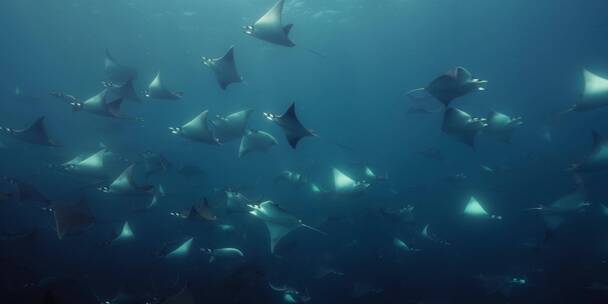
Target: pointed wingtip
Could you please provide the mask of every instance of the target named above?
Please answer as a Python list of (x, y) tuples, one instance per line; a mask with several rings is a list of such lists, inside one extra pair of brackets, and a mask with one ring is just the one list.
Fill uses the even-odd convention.
[(296, 106), (295, 102), (292, 102), (289, 107), (283, 115), (284, 116), (292, 117), (296, 117), (296, 111), (295, 106)]

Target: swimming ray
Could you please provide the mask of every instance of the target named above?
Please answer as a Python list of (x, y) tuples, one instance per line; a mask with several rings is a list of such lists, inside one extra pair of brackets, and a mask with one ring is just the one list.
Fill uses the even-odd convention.
[(183, 212), (170, 212), (170, 215), (172, 215), (182, 219), (193, 221), (197, 221), (202, 220), (202, 216), (201, 215), (198, 211), (196, 207), (197, 206), (191, 206), (190, 208)]
[(182, 92), (175, 92), (168, 89), (162, 84), (160, 76), (160, 72), (159, 71), (153, 81), (149, 85), (147, 90), (144, 95), (148, 98), (158, 99), (171, 100), (178, 100), (182, 98), (183, 94)]
[(201, 203), (198, 207), (198, 212), (201, 216), (204, 219), (208, 221), (213, 221), (217, 220), (217, 217), (210, 206), (207, 198), (205, 197)]
[(372, 179), (376, 179), (377, 176), (376, 175), (370, 167), (366, 166), (364, 170), (365, 170), (365, 174), (368, 178)]
[(419, 92), (426, 92), (441, 102), (446, 106), (452, 101), (457, 98), (464, 96), (473, 92), (481, 91), (485, 90), (484, 86), (488, 81), (473, 78), (470, 72), (462, 67), (456, 67), (433, 80), (429, 85), (424, 88), (412, 90), (408, 94), (411, 98), (420, 99), (415, 95), (419, 95)]
[(437, 236), (430, 231), (430, 225), (428, 224), (426, 225), (425, 225), (421, 232), (421, 236), (426, 239), (430, 241), (438, 243), (444, 245), (450, 245), (450, 243), (437, 237)]
[(216, 145), (219, 144), (219, 140), (215, 136), (213, 132), (209, 127), (208, 116), (208, 110), (205, 110), (191, 121), (185, 124), (181, 127), (168, 127), (171, 133), (193, 141)]
[(66, 236), (79, 233), (95, 223), (95, 219), (88, 205), (84, 199), (81, 199), (78, 203), (71, 205), (53, 205), (53, 211), (56, 225), (57, 237), (61, 240)]
[(157, 205), (159, 200), (157, 195), (153, 195), (153, 196), (150, 201), (150, 202), (146, 207), (146, 209), (149, 209)]
[(483, 131), (494, 136), (504, 143), (511, 143), (512, 134), (515, 128), (521, 126), (523, 122), (521, 117), (510, 117), (502, 113), (491, 111), (488, 115), (486, 122), (487, 126)]
[(115, 194), (120, 195), (149, 195), (153, 194), (154, 186), (150, 185), (143, 185), (141, 186), (136, 184), (133, 177), (134, 173), (134, 163), (124, 170), (119, 177), (114, 180), (109, 186), (105, 186), (100, 188), (102, 192)]
[(240, 249), (236, 248), (228, 247), (227, 248), (223, 248), (211, 249), (202, 248), (201, 251), (206, 253), (210, 256), (209, 263), (213, 263), (217, 258), (233, 258), (244, 257), (243, 253)]
[(214, 127), (214, 133), (220, 142), (224, 143), (240, 138), (246, 134), (247, 127), (250, 117), (254, 110), (245, 110), (233, 113), (227, 116), (221, 116), (219, 115), (215, 118), (210, 121)]
[(581, 163), (575, 164), (572, 167), (573, 170), (578, 171), (592, 171), (606, 169), (608, 168), (608, 142), (605, 138), (595, 131), (592, 132), (593, 141), (593, 145), (592, 152)]
[(112, 96), (108, 99), (115, 99), (120, 98), (138, 102), (138, 101), (142, 101), (137, 94), (133, 83), (133, 79), (130, 79), (123, 83), (105, 82), (101, 82), (106, 88), (107, 92)]
[(475, 137), (483, 128), (487, 127), (486, 119), (482, 118), (474, 118), (469, 114), (456, 108), (448, 108), (445, 112), (442, 127), (442, 131), (457, 140), (473, 148), (475, 147)]
[(393, 245), (398, 249), (407, 252), (415, 252), (420, 251), (420, 249), (416, 249), (409, 246), (402, 240), (398, 238), (394, 238), (393, 241)]
[(280, 173), (275, 179), (275, 183), (281, 182), (285, 182), (291, 185), (296, 186), (300, 186), (307, 185), (308, 183), (308, 179), (302, 174), (301, 173), (289, 170), (285, 170)]
[(299, 120), (296, 114), (295, 107), (295, 103), (292, 103), (286, 112), (282, 115), (275, 114), (271, 113), (263, 113), (266, 118), (276, 123), (283, 131), (291, 147), (295, 149), (298, 143), (302, 138), (310, 136), (316, 136), (314, 132), (304, 127)]
[(120, 97), (109, 99), (108, 89), (104, 89), (103, 91), (96, 95), (90, 98), (83, 102), (76, 102), (70, 103), (75, 111), (83, 111), (97, 115), (102, 116), (114, 118), (121, 118), (120, 110), (123, 101), (124, 100)]
[(105, 53), (104, 68), (107, 79), (112, 82), (117, 83), (123, 83), (129, 80), (136, 78), (137, 74), (136, 70), (130, 67), (125, 66), (117, 62), (114, 58), (110, 53), (108, 49), (106, 49)]
[(279, 0), (274, 6), (257, 21), (253, 25), (245, 26), (244, 28), (244, 33), (253, 37), (275, 44), (288, 47), (292, 47), (296, 45), (289, 39), (289, 34), (294, 24), (282, 25), (282, 13), (284, 5), (284, 0)]
[(387, 181), (388, 179), (388, 174), (386, 173), (383, 175), (377, 175), (369, 166), (365, 166), (364, 171), (365, 176), (371, 181)]
[(261, 152), (265, 152), (269, 150), (274, 146), (278, 144), (277, 140), (270, 134), (266, 132), (262, 131), (254, 130), (248, 130), (245, 136), (243, 136), (239, 149), (239, 159), (250, 153), (257, 151)]
[(78, 156), (72, 160), (62, 164), (63, 169), (70, 173), (87, 176), (90, 176), (98, 178), (104, 178), (107, 176), (104, 165), (104, 160), (106, 152), (105, 148), (101, 150), (90, 156), (85, 158), (84, 157)]
[(30, 184), (13, 178), (5, 178), (7, 182), (15, 187), (15, 192), (10, 196), (15, 198), (18, 202), (23, 203), (36, 203), (40, 204), (44, 208), (48, 208), (51, 204), (51, 200), (47, 198), (44, 194), (37, 189), (37, 188)]
[(553, 231), (557, 229), (568, 217), (584, 210), (591, 205), (588, 200), (584, 192), (580, 190), (577, 190), (558, 199), (549, 205), (547, 206), (542, 205), (532, 208), (527, 209), (529, 210), (538, 212), (544, 222), (546, 230), (546, 240), (551, 236)]
[(368, 188), (370, 184), (364, 181), (356, 181), (339, 170), (333, 167), (334, 192), (338, 194), (352, 194), (361, 192)]
[(111, 241), (111, 243), (129, 240), (134, 238), (134, 234), (132, 229), (127, 220), (122, 226), (120, 231)]
[(430, 240), (432, 239), (431, 236), (429, 229), (430, 225), (428, 223), (427, 226), (426, 224), (421, 232), (421, 235), (425, 238)]
[(191, 237), (187, 239), (182, 243), (177, 245), (175, 244), (169, 244), (164, 247), (161, 251), (161, 252), (160, 256), (163, 257), (168, 258), (181, 257), (186, 256), (189, 252), (194, 238)]
[(229, 190), (225, 192), (226, 196), (226, 206), (229, 212), (249, 212), (251, 208), (247, 207), (253, 202), (246, 197), (246, 196), (241, 193)]
[(6, 127), (0, 127), (0, 133), (4, 133), (18, 140), (32, 144), (55, 147), (60, 146), (55, 142), (49, 138), (46, 128), (44, 124), (45, 117), (43, 116), (36, 119), (36, 121), (26, 128), (22, 129), (14, 129)]
[(324, 234), (324, 233), (314, 228), (304, 224), (299, 219), (288, 213), (277, 204), (271, 201), (267, 201), (257, 205), (249, 205), (252, 209), (249, 213), (265, 222), (270, 236), (270, 249), (273, 254), (278, 243), (287, 235), (293, 231), (301, 227), (304, 227)]
[(472, 217), (487, 218), (500, 220), (503, 218), (500, 216), (494, 215), (490, 215), (481, 204), (475, 197), (471, 196), (464, 210), (464, 214)]
[(60, 165), (60, 166), (64, 168), (68, 166), (75, 165), (79, 163), (88, 157), (85, 156), (87, 155), (81, 155), (83, 154), (79, 155), (78, 155), (72, 159)]
[(603, 78), (587, 70), (584, 70), (584, 78), (585, 84), (584, 91), (581, 99), (569, 110), (577, 112), (582, 112), (589, 111), (608, 106), (608, 79)]
[(218, 83), (220, 87), (224, 90), (231, 84), (235, 83), (239, 83), (243, 81), (242, 76), (238, 72), (235, 61), (234, 56), (234, 47), (230, 47), (224, 56), (218, 58), (214, 58), (202, 57), (202, 63), (206, 66), (210, 68), (213, 72)]
[(199, 221), (203, 220), (206, 221), (213, 221), (217, 220), (217, 217), (211, 208), (208, 202), (207, 198), (204, 198), (202, 202), (197, 206), (193, 206), (184, 212), (171, 212), (170, 214), (179, 218), (186, 219), (184, 220)]
[(317, 195), (321, 194), (325, 194), (326, 192), (325, 190), (321, 189), (318, 185), (314, 183), (310, 183), (310, 190), (313, 194)]
[(146, 151), (141, 155), (144, 161), (145, 169), (145, 175), (147, 180), (151, 175), (159, 173), (164, 173), (168, 171), (172, 166), (171, 162), (162, 155), (158, 153), (155, 153), (150, 151)]

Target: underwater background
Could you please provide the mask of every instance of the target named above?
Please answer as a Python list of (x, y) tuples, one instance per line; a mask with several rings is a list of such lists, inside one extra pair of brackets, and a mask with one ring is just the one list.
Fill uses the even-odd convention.
[[(296, 46), (290, 49), (244, 35), (242, 27), (254, 23), (276, 3), (271, 0), (122, 0), (56, 1), (24, 0), (0, 2), (1, 46), (0, 127), (23, 128), (43, 115), (49, 136), (61, 145), (51, 148), (25, 143), (7, 134), (0, 136), (0, 175), (6, 177), (0, 189), (0, 294), (2, 303), (402, 303), (608, 303), (608, 218), (601, 209), (608, 200), (606, 169), (578, 175), (567, 169), (593, 151), (592, 130), (608, 136), (607, 109), (559, 115), (579, 100), (584, 87), (583, 69), (608, 77), (608, 2), (597, 0), (480, 1), (428, 0), (285, 0), (282, 22), (295, 25), (289, 34)], [(485, 117), (491, 110), (523, 118), (508, 145), (480, 133), (473, 149), (442, 132), (443, 112), (411, 113), (408, 93), (458, 65), (465, 67), (475, 76), (487, 81), (486, 90), (458, 98), (453, 104), (475, 117)], [(271, 133), (279, 143), (266, 152), (238, 157), (240, 140), (214, 145), (196, 143), (171, 134), (168, 128), (182, 125), (206, 109), (212, 118), (246, 109), (254, 110), (247, 128)], [(73, 110), (72, 106), (52, 96), (50, 92), (65, 92), (84, 100), (104, 90), (106, 49), (120, 63), (137, 69), (134, 87), (142, 101), (124, 101), (121, 111), (137, 120), (107, 118)], [(255, 205), (270, 199), (314, 229), (296, 229), (281, 240), (279, 249), (272, 252), (266, 224), (248, 212), (232, 212), (226, 208), (226, 190), (243, 193)], [(98, 152), (101, 144), (114, 154), (108, 180), (95, 180), (66, 173), (59, 166), (78, 155)], [(589, 207), (570, 214), (549, 237), (541, 215), (527, 209), (549, 204), (574, 191), (584, 191)], [(86, 199), (95, 223), (68, 237), (57, 238), (56, 207)], [(319, 136), (304, 138), (294, 150), (286, 141), (282, 128), (265, 118), (264, 113), (283, 113), (295, 101), (299, 120)], [(200, 56), (219, 57), (234, 45), (235, 60), (243, 80), (223, 90)], [(121, 196), (98, 191), (135, 163), (135, 181), (156, 186), (155, 195)], [(322, 189), (332, 189), (334, 168), (371, 185), (363, 191), (349, 195), (310, 192), (311, 180)], [(159, 70), (167, 86), (184, 92), (178, 101), (148, 100), (143, 92)], [(191, 221), (176, 215), (205, 199), (215, 218)], [(29, 184), (48, 199), (43, 202), (15, 197), (13, 179)], [(478, 198), (487, 212), (502, 219), (468, 217), (462, 212), (471, 196)], [(145, 151), (163, 156), (171, 166), (162, 172), (146, 173)], [(172, 259), (158, 252), (164, 247), (194, 238), (188, 254)], [(238, 248), (245, 256), (210, 260), (205, 248)], [(111, 241), (126, 221), (135, 237), (119, 244)], [(303, 174), (305, 185), (279, 179), (286, 170)], [(413, 205), (412, 218), (404, 219), (394, 212)], [(426, 224), (438, 236), (425, 239), (419, 235)], [(373, 168), (378, 182), (366, 180), (365, 168)], [(187, 288), (194, 301), (174, 298)], [(403, 240), (412, 248), (397, 247), (395, 239)], [(145, 207), (154, 196), (159, 202), (152, 208)]]

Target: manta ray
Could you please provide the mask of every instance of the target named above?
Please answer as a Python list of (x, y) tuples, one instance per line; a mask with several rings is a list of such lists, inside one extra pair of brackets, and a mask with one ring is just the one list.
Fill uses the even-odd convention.
[(415, 252), (420, 251), (420, 249), (416, 249), (407, 245), (404, 241), (400, 239), (395, 237), (393, 240), (393, 245), (399, 250), (406, 252)]
[(194, 238), (190, 237), (183, 242), (179, 243), (171, 243), (167, 244), (161, 249), (159, 253), (159, 257), (170, 258), (174, 258), (186, 256), (190, 251)]
[(272, 121), (278, 125), (283, 131), (291, 147), (295, 149), (300, 140), (305, 137), (312, 136), (316, 136), (313, 131), (308, 129), (304, 127), (297, 117), (295, 107), (295, 103), (292, 103), (291, 105), (285, 113), (281, 115), (270, 113), (263, 113), (268, 120)]
[(256, 151), (263, 152), (270, 150), (273, 146), (278, 145), (277, 141), (273, 136), (266, 132), (257, 130), (247, 130), (245, 136), (242, 137), (241, 143), (239, 149), (239, 158)]
[(229, 85), (242, 82), (243, 80), (242, 76), (238, 73), (234, 57), (234, 47), (230, 47), (224, 56), (215, 58), (202, 57), (202, 63), (206, 66), (210, 68), (213, 72), (218, 83), (222, 90), (226, 90)]
[(275, 179), (275, 183), (282, 182), (295, 186), (301, 186), (306, 185), (310, 182), (308, 180), (304, 174), (297, 172), (289, 170), (285, 170), (280, 173)]
[(148, 98), (166, 100), (180, 100), (183, 96), (183, 92), (175, 92), (170, 90), (165, 87), (161, 81), (161, 75), (159, 71), (153, 81), (149, 84), (148, 88), (145, 92), (145, 96)]
[(450, 102), (457, 98), (462, 97), (471, 93), (485, 90), (484, 86), (488, 81), (477, 79), (472, 77), (471, 73), (462, 67), (457, 67), (450, 70), (444, 74), (438, 77), (425, 87), (413, 90), (407, 93), (409, 97), (416, 99), (420, 99), (425, 97), (425, 93), (430, 95), (443, 103), (447, 107)]
[(46, 117), (42, 116), (37, 119), (29, 126), (23, 129), (16, 129), (5, 127), (0, 126), (0, 132), (18, 140), (32, 144), (46, 146), (54, 147), (58, 147), (59, 145), (49, 137), (44, 123)]
[(505, 143), (511, 143), (512, 134), (515, 129), (523, 124), (522, 117), (510, 117), (502, 113), (493, 111), (488, 114), (488, 116), (486, 120), (487, 126), (483, 131), (495, 137), (501, 141)]
[(568, 111), (581, 112), (589, 111), (608, 106), (608, 79), (603, 78), (587, 70), (583, 70), (585, 86), (582, 95), (578, 102), (573, 105)]
[(121, 227), (120, 231), (109, 241), (109, 245), (110, 244), (118, 242), (122, 242), (133, 239), (135, 236), (131, 227), (128, 221), (126, 221)]
[(209, 263), (213, 263), (217, 258), (235, 258), (244, 257), (243, 253), (240, 249), (236, 248), (228, 247), (226, 248), (222, 248), (212, 249), (202, 248), (201, 251), (210, 255)]
[(469, 114), (456, 108), (448, 108), (445, 112), (442, 127), (442, 131), (457, 140), (473, 148), (475, 147), (475, 136), (483, 129), (487, 126), (486, 119), (482, 118), (474, 118)]
[(243, 27), (244, 33), (248, 35), (270, 43), (287, 47), (292, 47), (296, 45), (289, 39), (289, 34), (293, 26), (293, 24), (282, 25), (282, 13), (285, 0), (279, 0), (271, 9), (252, 25), (250, 25)]
[(481, 204), (475, 197), (471, 196), (464, 210), (464, 214), (468, 216), (480, 218), (486, 218), (491, 219), (502, 220), (502, 217), (497, 215), (490, 215)]
[(273, 254), (277, 245), (286, 235), (299, 228), (303, 227), (324, 234), (325, 233), (305, 224), (299, 219), (290, 214), (277, 204), (271, 201), (265, 201), (258, 205), (250, 205), (251, 210), (249, 213), (259, 219), (263, 220), (266, 225), (270, 235), (270, 249)]
[(205, 110), (191, 121), (185, 124), (181, 127), (168, 127), (172, 134), (178, 135), (182, 137), (190, 140), (204, 143), (209, 144), (218, 145), (220, 140), (215, 136), (213, 131), (209, 127), (208, 116), (208, 112), (209, 111)]
[(333, 167), (334, 190), (336, 194), (354, 194), (359, 193), (365, 190), (372, 185), (365, 181), (356, 181), (339, 170)]
[(47, 196), (40, 192), (37, 188), (30, 184), (14, 178), (10, 178), (6, 177), (5, 179), (8, 183), (14, 187), (15, 192), (10, 194), (10, 197), (21, 203), (35, 203), (40, 205), (44, 209), (48, 209), (51, 204), (51, 200), (47, 198)]
[(53, 207), (53, 212), (55, 220), (57, 235), (60, 240), (67, 236), (67, 235), (76, 234), (86, 229), (95, 223), (95, 218), (92, 213), (85, 200), (81, 199), (78, 203), (70, 205), (59, 205), (55, 204)]
[(162, 155), (158, 153), (155, 153), (150, 151), (146, 151), (141, 155), (143, 159), (145, 167), (145, 173), (146, 179), (155, 174), (168, 172), (172, 166), (171, 162)]
[(220, 142), (224, 143), (243, 137), (246, 133), (248, 124), (253, 110), (243, 110), (224, 116), (218, 115), (210, 121), (214, 127), (214, 133)]
[(123, 97), (114, 97), (109, 93), (108, 89), (104, 89), (103, 91), (96, 95), (90, 98), (83, 102), (75, 102), (71, 103), (74, 111), (84, 111), (93, 114), (106, 117), (115, 118), (122, 118), (120, 111), (123, 100)]
[(197, 206), (193, 206), (185, 212), (172, 212), (171, 215), (187, 220), (194, 221), (202, 221), (200, 220), (209, 221), (213, 221), (217, 220), (217, 217), (211, 208), (207, 199), (208, 198), (204, 198), (202, 202)]
[(599, 170), (608, 169), (608, 140), (607, 140), (597, 132), (593, 131), (592, 133), (593, 141), (593, 145), (592, 152), (581, 162), (573, 165), (571, 169), (575, 171), (583, 172), (588, 171), (595, 171)]
[(120, 195), (149, 195), (153, 194), (154, 186), (150, 185), (139, 185), (135, 183), (134, 178), (134, 165), (131, 165), (122, 172), (120, 176), (115, 179), (110, 185), (99, 188), (102, 192)]
[(111, 94), (111, 98), (121, 98), (137, 102), (142, 101), (137, 94), (132, 79), (122, 83), (106, 82), (102, 82), (108, 93)]
[(250, 212), (250, 208), (247, 206), (253, 203), (251, 200), (241, 193), (233, 191), (227, 190), (229, 191), (225, 191), (226, 197), (226, 206), (229, 212)]
[(421, 232), (421, 235), (423, 238), (432, 242), (438, 243), (444, 245), (450, 245), (450, 243), (446, 241), (441, 239), (431, 232), (429, 223), (428, 224), (424, 226)]
[(114, 83), (124, 83), (137, 77), (137, 71), (131, 67), (125, 66), (116, 61), (108, 49), (106, 49), (105, 53), (104, 68), (107, 80), (108, 80)]
[(104, 165), (104, 161), (106, 153), (106, 149), (102, 149), (97, 152), (87, 157), (78, 156), (60, 166), (67, 172), (74, 174), (93, 177), (98, 178), (105, 178), (107, 175)]
[(582, 190), (578, 190), (559, 198), (547, 206), (543, 205), (537, 207), (526, 209), (528, 210), (537, 212), (542, 218), (545, 225), (545, 241), (551, 238), (555, 230), (560, 227), (567, 218), (584, 210), (591, 205), (588, 200), (585, 194)]

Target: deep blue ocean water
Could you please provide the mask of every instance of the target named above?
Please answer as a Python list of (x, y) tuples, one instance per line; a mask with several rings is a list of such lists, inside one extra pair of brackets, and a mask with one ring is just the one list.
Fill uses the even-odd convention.
[[(0, 137), (0, 175), (5, 177), (0, 189), (0, 303), (14, 303), (289, 303), (298, 302), (321, 303), (608, 303), (608, 220), (601, 205), (608, 202), (605, 169), (579, 173), (567, 169), (593, 153), (592, 130), (608, 137), (607, 109), (558, 115), (583, 98), (585, 69), (608, 78), (608, 1), (353, 0), (285, 0), (282, 24), (295, 24), (289, 35), (297, 46), (283, 47), (244, 34), (242, 27), (254, 23), (276, 3), (272, 0), (161, 0), (61, 1), (20, 0), (0, 2), (0, 68), (0, 126), (21, 130), (43, 115), (49, 136), (61, 145), (55, 148), (32, 144), (4, 132)], [(457, 98), (449, 104), (480, 118), (493, 111), (523, 118), (507, 145), (481, 131), (473, 149), (443, 132), (444, 106), (428, 97), (423, 102), (440, 110), (424, 114), (408, 113), (415, 101), (406, 94), (457, 66), (463, 66), (476, 77), (487, 81), (486, 90)], [(172, 135), (168, 128), (181, 126), (206, 109), (211, 118), (246, 109), (254, 110), (247, 128), (271, 133), (279, 143), (268, 150), (238, 158), (239, 139), (213, 146)], [(133, 119), (114, 119), (77, 110), (51, 92), (70, 94), (83, 101), (104, 90), (106, 49), (122, 65), (137, 69), (134, 87), (142, 102), (123, 100), (121, 113)], [(265, 221), (249, 213), (226, 211), (226, 191), (242, 192), (253, 206), (268, 200), (322, 233), (304, 228), (294, 229), (273, 253)], [(66, 172), (60, 165), (80, 154), (89, 156), (99, 150), (102, 142), (109, 155), (106, 179), (93, 179)], [(55, 215), (61, 206), (69, 206), (84, 199), (96, 222), (59, 240)], [(263, 116), (265, 112), (282, 114), (294, 101), (299, 120), (319, 136), (302, 138), (296, 149), (290, 147), (280, 127)], [(244, 81), (222, 89), (200, 56), (218, 58), (234, 45), (236, 66)], [(150, 195), (127, 196), (104, 193), (97, 188), (110, 183), (133, 163), (136, 183), (156, 186)], [(526, 209), (547, 205), (572, 192), (581, 192), (588, 207), (561, 215), (558, 227), (546, 227), (550, 214)], [(184, 93), (180, 101), (146, 99), (144, 91), (159, 70), (167, 87)], [(334, 193), (333, 167), (370, 187), (347, 195)], [(215, 220), (189, 220), (170, 215), (198, 205), (206, 197)], [(174, 259), (158, 256), (162, 247), (194, 237), (189, 253)], [(145, 151), (163, 156), (171, 166), (146, 176)], [(212, 264), (202, 248), (239, 248), (245, 257), (218, 257)], [(462, 212), (471, 196), (477, 197), (489, 215), (468, 216)], [(31, 186), (48, 198), (44, 202), (26, 197), (12, 179)], [(108, 244), (126, 221), (130, 224), (135, 238)], [(302, 182), (292, 183), (278, 178), (286, 170), (303, 174)], [(195, 302), (171, 302), (171, 296), (187, 289)], [(394, 215), (408, 205), (414, 206), (412, 219)], [(393, 244), (396, 237), (416, 250), (409, 251)], [(420, 233), (427, 223), (435, 237), (426, 238)], [(120, 293), (134, 296), (129, 302), (114, 298)], [(365, 175), (365, 167), (375, 171), (376, 179)], [(319, 186), (324, 193), (312, 193), (311, 184)], [(159, 204), (145, 209), (155, 195)], [(232, 231), (222, 231), (222, 225), (232, 225)]]

